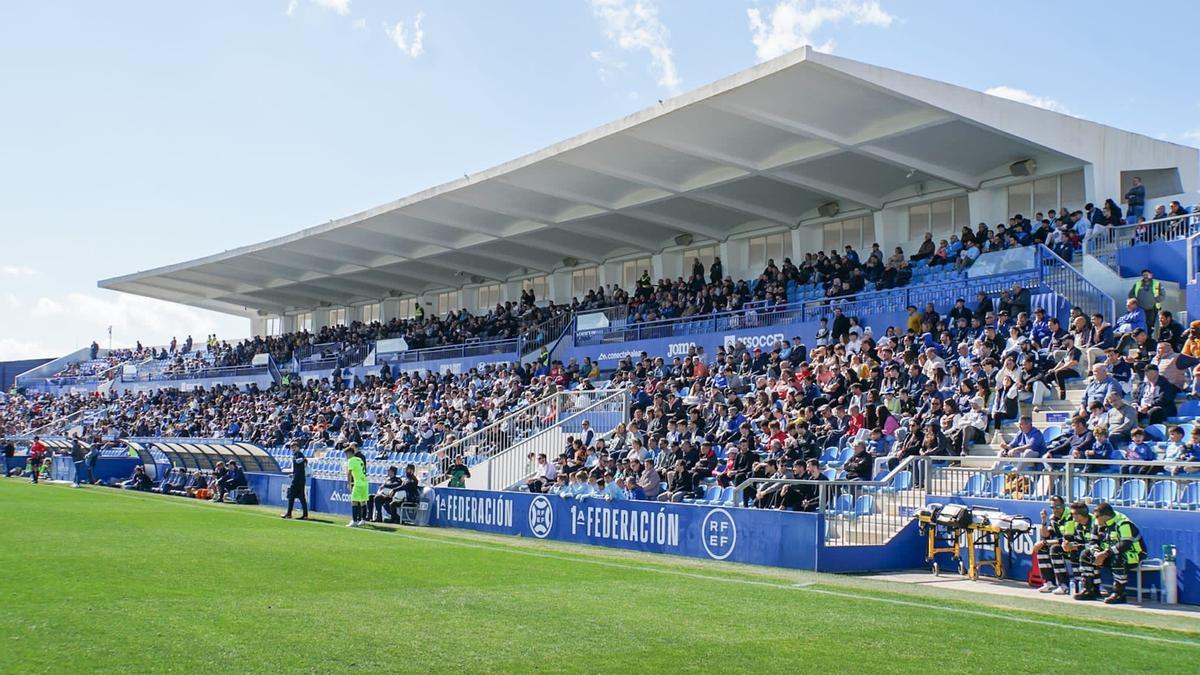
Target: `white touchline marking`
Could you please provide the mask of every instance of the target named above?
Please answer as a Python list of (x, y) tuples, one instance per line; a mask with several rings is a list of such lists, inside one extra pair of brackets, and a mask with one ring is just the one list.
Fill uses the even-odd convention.
[[(687, 571), (565, 555), (529, 550), (500, 543), (494, 545), (450, 539), (439, 535), (421, 536), (395, 530), (391, 536), (424, 542), (432, 542), (461, 547), (569, 562), (574, 562), (634, 571), (649, 572), (708, 581), (714, 581), (813, 593), (849, 599), (903, 606), (1061, 629), (1068, 629), (1113, 637), (1200, 648), (1200, 642), (1136, 633), (1132, 634), (1098, 627), (1069, 624), (1023, 616), (991, 612), (983, 610), (949, 606), (828, 589), (816, 588), (810, 583), (789, 584), (736, 577), (726, 577)], [(182, 500), (166, 500), (162, 503), (199, 507), (212, 511), (267, 518), (278, 521), (278, 517), (260, 511), (223, 509), (211, 503)], [(140, 493), (115, 492), (106, 489), (104, 493), (145, 500)], [(356, 528), (355, 531), (368, 532), (373, 530)], [(347, 527), (338, 531), (351, 531)]]

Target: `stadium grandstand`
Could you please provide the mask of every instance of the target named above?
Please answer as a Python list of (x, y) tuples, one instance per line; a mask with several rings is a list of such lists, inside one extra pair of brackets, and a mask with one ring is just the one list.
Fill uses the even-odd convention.
[[(1016, 565), (994, 576), (1029, 576), (1048, 594), (1142, 600), (1200, 603), (1200, 582), (1169, 572), (1200, 560), (1195, 537), (1200, 500), (1200, 342), (1198, 150), (1070, 116), (804, 48), (498, 167), (281, 238), (99, 282), (99, 287), (244, 316), (254, 337), (182, 336), (168, 345), (82, 349), (24, 372), (0, 401), (0, 431), (11, 448), (7, 474), (46, 475), (193, 496), (245, 496), (284, 506), (296, 465), (305, 466), (308, 506), (364, 520), (344, 482), (360, 457), (374, 497), (385, 488), (405, 521), (705, 558), (835, 572), (915, 569), (934, 557), (919, 515), (932, 504), (963, 504), (1033, 519), (1034, 530), (1000, 533)], [(1099, 513), (1098, 536), (1083, 557), (1041, 544), (1063, 534), (1035, 527), (1054, 497)], [(423, 491), (405, 496), (389, 467), (411, 465)], [(1136, 522), (1139, 535), (1102, 539), (1122, 522)]]

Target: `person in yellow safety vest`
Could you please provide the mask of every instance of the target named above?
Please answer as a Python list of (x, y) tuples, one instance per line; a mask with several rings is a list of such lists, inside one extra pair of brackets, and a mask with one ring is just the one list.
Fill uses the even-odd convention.
[(539, 355), (538, 360), (541, 366), (549, 367), (551, 355), (544, 345)]
[(648, 271), (644, 270), (642, 274), (636, 282), (637, 291), (637, 295), (643, 297), (649, 297), (652, 292), (652, 282)]
[(1095, 542), (1087, 548), (1081, 556), (1084, 580), (1084, 588), (1074, 596), (1076, 600), (1092, 600), (1100, 598), (1099, 590), (1100, 570), (1107, 565), (1111, 570), (1114, 582), (1112, 592), (1103, 600), (1107, 604), (1122, 604), (1126, 602), (1125, 592), (1129, 572), (1136, 569), (1145, 556), (1145, 546), (1137, 526), (1123, 514), (1115, 511), (1109, 503), (1103, 502), (1095, 508)]
[(415, 307), (414, 313), (414, 317), (416, 321), (421, 321), (424, 317), (424, 310), (420, 303), (418, 302)]
[(1154, 321), (1162, 307), (1163, 296), (1161, 282), (1153, 278), (1152, 272), (1148, 269), (1143, 269), (1140, 277), (1132, 286), (1127, 297), (1137, 300), (1139, 305), (1146, 314), (1147, 326), (1154, 326)]

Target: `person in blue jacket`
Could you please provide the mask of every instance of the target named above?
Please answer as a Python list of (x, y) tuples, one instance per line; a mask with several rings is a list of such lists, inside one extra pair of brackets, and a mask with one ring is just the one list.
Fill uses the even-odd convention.
[[(1150, 443), (1145, 442), (1145, 431), (1140, 428), (1135, 428), (1131, 433), (1132, 439), (1125, 451), (1124, 459), (1138, 461), (1154, 461), (1160, 458)], [(1126, 465), (1121, 467), (1121, 474), (1139, 475), (1156, 473), (1161, 469), (1151, 465)]]

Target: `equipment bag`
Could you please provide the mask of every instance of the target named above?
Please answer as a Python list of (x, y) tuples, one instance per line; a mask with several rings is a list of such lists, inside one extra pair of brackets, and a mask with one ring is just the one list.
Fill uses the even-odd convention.
[(237, 502), (238, 504), (247, 505), (257, 505), (259, 502), (256, 493), (251, 490), (244, 490), (238, 495)]
[(941, 509), (936, 516), (935, 524), (952, 529), (965, 529), (972, 521), (972, 516), (969, 508), (960, 504), (946, 504)]

